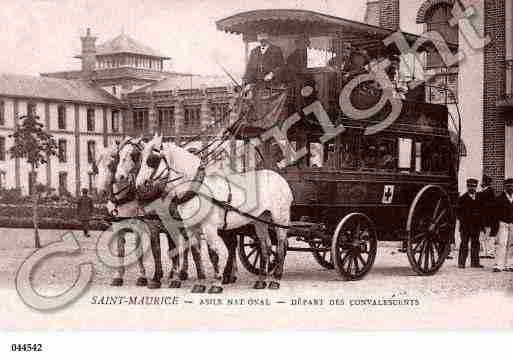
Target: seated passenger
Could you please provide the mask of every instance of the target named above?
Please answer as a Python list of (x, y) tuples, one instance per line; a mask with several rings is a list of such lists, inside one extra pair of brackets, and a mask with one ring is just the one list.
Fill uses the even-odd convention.
[[(289, 115), (296, 112), (302, 114), (301, 110), (311, 102), (313, 102), (315, 97), (315, 81), (313, 77), (305, 72), (307, 65), (307, 53), (308, 39), (303, 36), (295, 38), (295, 49), (287, 58), (281, 76), (283, 80), (292, 91), (294, 97), (289, 104)], [(312, 94), (306, 100), (304, 96), (300, 96), (301, 90), (307, 86), (312, 88)]]
[(390, 170), (395, 168), (395, 159), (393, 155), (389, 152), (387, 150), (384, 146), (380, 146), (379, 153), (379, 160), (378, 167), (381, 169)]
[(372, 145), (367, 147), (367, 148), (362, 155), (363, 163), (363, 167), (366, 168), (377, 168), (378, 162), (378, 157), (376, 147)]
[(369, 58), (366, 52), (361, 50), (353, 49), (350, 43), (344, 43), (342, 47), (342, 51), (340, 55), (337, 55), (331, 59), (328, 63), (328, 67), (334, 71), (342, 74), (342, 78), (344, 82), (350, 81), (353, 78), (359, 75), (367, 72), (366, 66), (370, 63)]

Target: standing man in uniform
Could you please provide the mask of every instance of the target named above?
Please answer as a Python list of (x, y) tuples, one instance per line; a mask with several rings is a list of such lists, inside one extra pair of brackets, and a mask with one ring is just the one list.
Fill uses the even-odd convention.
[(494, 239), (491, 235), (492, 228), (495, 224), (493, 213), (495, 198), (495, 192), (491, 186), (492, 182), (491, 177), (484, 175), (481, 183), (482, 191), (477, 195), (481, 203), (482, 211), (482, 226), (480, 234), (480, 243), (482, 251), (482, 258), (494, 259), (494, 243), (492, 242)]
[(467, 181), (467, 192), (462, 195), (458, 201), (458, 218), (460, 222), (460, 234), (461, 240), (459, 252), (458, 263), (458, 268), (465, 268), (470, 244), (470, 264), (472, 268), (483, 268), (479, 261), (479, 235), (481, 227), (481, 216), (482, 212), (481, 208), (481, 204), (477, 197), (477, 192), (478, 180), (470, 177)]
[(513, 178), (509, 178), (504, 181), (504, 192), (497, 197), (495, 214), (499, 223), (497, 238), (495, 262), (493, 272), (512, 271), (512, 270), (508, 261), (510, 247), (513, 242)]
[(89, 222), (90, 218), (93, 213), (94, 207), (92, 199), (88, 195), (88, 190), (85, 188), (83, 188), (81, 197), (78, 199), (77, 208), (77, 214), (79, 219), (82, 224), (82, 227), (85, 237), (90, 237), (89, 232)]
[(251, 51), (244, 78), (244, 83), (248, 85), (275, 85), (280, 83), (280, 72), (284, 66), (284, 59), (282, 51), (278, 46), (273, 45), (270, 41), (270, 36), (266, 33), (262, 32), (257, 35), (257, 40), (260, 44)]

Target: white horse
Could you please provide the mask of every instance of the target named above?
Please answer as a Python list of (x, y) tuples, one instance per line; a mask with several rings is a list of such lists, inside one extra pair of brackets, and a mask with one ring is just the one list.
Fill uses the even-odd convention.
[[(110, 213), (119, 218), (130, 218), (147, 215), (144, 209), (137, 200), (135, 190), (135, 177), (140, 165), (140, 154), (144, 145), (141, 139), (134, 139), (127, 137), (121, 142), (104, 149), (100, 154), (98, 164), (97, 184), (101, 195), (110, 197), (107, 206)], [(113, 232), (118, 234), (118, 253), (119, 261), (118, 276), (113, 279), (112, 285), (117, 286), (123, 285), (125, 248), (125, 234), (132, 232), (136, 237), (136, 246), (138, 261), (142, 276), (136, 283), (141, 286), (147, 285), (151, 290), (160, 288), (163, 275), (160, 244), (161, 222), (157, 219), (144, 218), (144, 222), (149, 230), (151, 247), (155, 265), (155, 271), (152, 279), (148, 284), (145, 275), (141, 243), (136, 231), (127, 230), (124, 226), (116, 222), (112, 223)], [(120, 152), (129, 155), (132, 162), (126, 178), (119, 181), (115, 181), (115, 174), (120, 164)], [(167, 238), (170, 250), (175, 247), (168, 233), (164, 231)], [(171, 279), (179, 264), (173, 259), (173, 267), (170, 273)], [(171, 282), (170, 287), (176, 287), (177, 283)], [(125, 166), (130, 161), (125, 161)]]
[[(120, 144), (119, 155), (119, 162), (115, 176), (115, 183), (131, 183), (135, 190), (135, 178), (140, 167), (140, 158), (141, 152), (144, 146), (142, 141), (128, 138)], [(181, 281), (188, 280), (188, 258), (189, 246), (186, 246), (180, 271), (178, 273), (178, 268), (180, 264), (180, 257), (177, 252), (175, 242), (171, 237), (169, 233), (166, 233), (168, 239), (169, 253), (169, 257), (172, 261), (172, 267), (169, 278), (172, 279), (176, 276), (177, 280), (170, 281), (170, 288), (177, 288), (181, 287)], [(199, 250), (201, 249), (193, 245), (190, 249), (194, 260), (197, 272), (197, 277), (200, 281), (206, 279), (205, 273)], [(161, 251), (159, 238), (155, 237), (151, 244), (156, 263), (156, 267), (161, 268), (160, 255)], [(219, 257), (209, 247), (209, 255), (215, 271), (215, 276), (219, 278)], [(187, 234), (181, 227), (180, 234), (185, 240), (187, 244), (190, 244)], [(162, 227), (160, 223), (153, 224)]]
[[(264, 289), (267, 285), (269, 255), (271, 250), (271, 241), (268, 230), (275, 230), (277, 241), (277, 264), (273, 273), (275, 281), (269, 282), (269, 289), (279, 289), (282, 275), (286, 241), (286, 229), (290, 221), (290, 210), (293, 200), (292, 192), (286, 180), (276, 172), (263, 170), (225, 176), (221, 175), (202, 175), (201, 162), (199, 157), (171, 143), (162, 143), (162, 136), (156, 136), (146, 145), (142, 153), (141, 167), (136, 180), (137, 190), (143, 192), (165, 185), (165, 190), (162, 196), (164, 203), (169, 204), (175, 203), (187, 230), (200, 228), (211, 248), (217, 251), (217, 245), (221, 239), (218, 234), (218, 230), (230, 231), (253, 223), (260, 243), (262, 255), (260, 277), (254, 285), (254, 289)], [(222, 287), (214, 285), (210, 291), (215, 292), (222, 291)], [(223, 206), (223, 203), (228, 203), (230, 207)], [(276, 224), (270, 227), (266, 223)]]
[[(98, 172), (96, 176), (96, 183), (100, 196), (109, 196), (109, 201), (107, 207), (112, 214), (117, 217), (133, 217), (139, 215), (139, 207), (136, 201), (127, 197), (127, 191), (114, 183), (114, 175), (118, 160), (118, 150), (117, 145), (110, 145), (100, 151), (97, 163)], [(117, 274), (113, 279), (111, 283), (112, 286), (122, 286), (125, 269), (124, 263), (125, 251), (126, 235), (128, 231), (120, 228), (117, 222), (112, 222), (112, 231), (117, 235), (117, 242), (119, 262)], [(143, 259), (141, 239), (134, 231), (140, 275), (136, 283), (137, 286), (144, 286), (148, 285)]]

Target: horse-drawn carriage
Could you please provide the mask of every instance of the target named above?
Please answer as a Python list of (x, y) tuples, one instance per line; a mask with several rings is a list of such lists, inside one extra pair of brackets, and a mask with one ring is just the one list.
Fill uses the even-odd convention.
[[(245, 268), (260, 277), (253, 288), (279, 288), (286, 251), (310, 252), (321, 266), (338, 271), (343, 278), (350, 280), (362, 279), (372, 268), (377, 252), (378, 240), (402, 242), (413, 270), (420, 275), (435, 274), (443, 264), (450, 249), (455, 223), (453, 204), (457, 196), (457, 177), (459, 162), (459, 143), (451, 142), (447, 106), (426, 103), (422, 85), (400, 96), (395, 78), (398, 62), (388, 61), (401, 53), (393, 42), (382, 42), (392, 31), (313, 12), (294, 10), (260, 10), (235, 15), (217, 22), (218, 29), (243, 35), (247, 54), (257, 32), (264, 31), (272, 35), (272, 41), (281, 48), (287, 61), (272, 82), (241, 86), (240, 97), (230, 112), (231, 123), (222, 134), (194, 153), (186, 150), (183, 143), (167, 142), (157, 133), (148, 143), (129, 139), (101, 155), (99, 183), (114, 198), (113, 202), (124, 203), (125, 217), (132, 216), (148, 203), (159, 203), (160, 217), (179, 225), (181, 229), (194, 231), (168, 237), (173, 267), (170, 277), (178, 270), (182, 248), (191, 248), (200, 280), (205, 279), (200, 253), (190, 240), (190, 236), (206, 238), (217, 281), (221, 279), (216, 243), (222, 238), (228, 249), (228, 257), (222, 278), (224, 285), (236, 281), (235, 270), (236, 250)], [(226, 173), (216, 167), (219, 152), (239, 152), (221, 148), (227, 143), (244, 142), (242, 163), (232, 156), (228, 168), (242, 171)], [(160, 259), (159, 225), (154, 225), (152, 237), (152, 250), (156, 264), (156, 273), (149, 287), (159, 288), (163, 274)], [(187, 251), (178, 279), (187, 279)], [(349, 44), (354, 52), (333, 62)], [(419, 36), (402, 34), (405, 43), (417, 42)], [(245, 196), (248, 191), (254, 191), (254, 204)], [(355, 66), (339, 66), (342, 62), (355, 60)], [(429, 43), (424, 42), (416, 51), (428, 50)], [(223, 289), (214, 284), (210, 292), (219, 293)], [(277, 281), (264, 282), (270, 272)], [(114, 284), (122, 284), (123, 269)], [(169, 286), (176, 288), (181, 285), (174, 280)], [(141, 261), (141, 276), (146, 275)]]
[[(294, 150), (306, 149), (306, 155), (280, 169), (276, 164), (284, 157), (276, 140), (269, 139), (259, 146), (258, 159), (244, 158), (247, 163), (260, 161), (261, 167), (276, 170), (286, 179), (292, 189), (294, 198), (287, 251), (311, 252), (318, 263), (325, 268), (336, 269), (345, 279), (358, 280), (370, 271), (376, 257), (378, 241), (403, 241), (411, 267), (419, 275), (429, 275), (438, 271), (446, 259), (453, 236), (455, 221), (452, 205), (457, 197), (458, 145), (450, 141), (447, 106), (426, 103), (422, 85), (400, 97), (400, 109), (393, 120), (377, 132), (368, 136), (368, 129), (383, 123), (393, 111), (390, 105), (382, 106), (370, 116), (356, 119), (342, 111), (339, 96), (345, 85), (342, 74), (330, 68), (328, 59), (338, 56), (343, 46), (348, 44), (375, 61), (401, 54), (394, 44), (386, 46), (383, 41), (392, 31), (313, 12), (294, 10), (259, 10), (234, 15), (217, 22), (217, 28), (223, 31), (242, 35), (245, 45), (247, 58), (250, 44), (255, 41), (257, 32), (264, 31), (272, 35), (272, 42), (281, 48), (285, 56), (298, 52), (304, 56), (304, 68), (293, 68), (299, 81), (288, 81), (288, 116), (295, 112), (301, 116), (287, 131), (287, 139)], [(377, 104), (384, 88), (365, 79), (355, 85), (349, 98), (354, 109), (365, 110)], [(260, 270), (260, 251), (254, 235), (248, 231), (239, 235), (239, 258), (246, 269), (256, 275)], [(326, 126), (311, 111), (305, 111), (297, 105), (307, 106), (316, 101), (321, 104), (332, 125), (329, 130), (343, 126), (344, 130), (327, 139)], [(411, 34), (402, 34), (411, 44), (419, 38)], [(246, 123), (244, 134), (245, 141), (253, 128)], [(306, 84), (314, 88), (305, 91), (300, 88)], [(428, 51), (428, 47), (420, 47), (418, 51)], [(319, 59), (324, 60), (325, 66), (319, 66)], [(317, 66), (310, 66), (309, 62), (317, 62)], [(304, 44), (304, 48), (297, 48), (298, 43)]]

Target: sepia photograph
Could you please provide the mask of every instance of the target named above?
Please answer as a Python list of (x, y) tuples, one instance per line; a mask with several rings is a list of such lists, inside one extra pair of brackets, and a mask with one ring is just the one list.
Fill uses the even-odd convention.
[[(513, 327), (513, 1), (503, 0), (129, 0), (0, 0), (0, 301), (0, 331), (319, 331), (511, 331)], [(45, 351), (44, 344), (9, 341), (7, 352)]]

